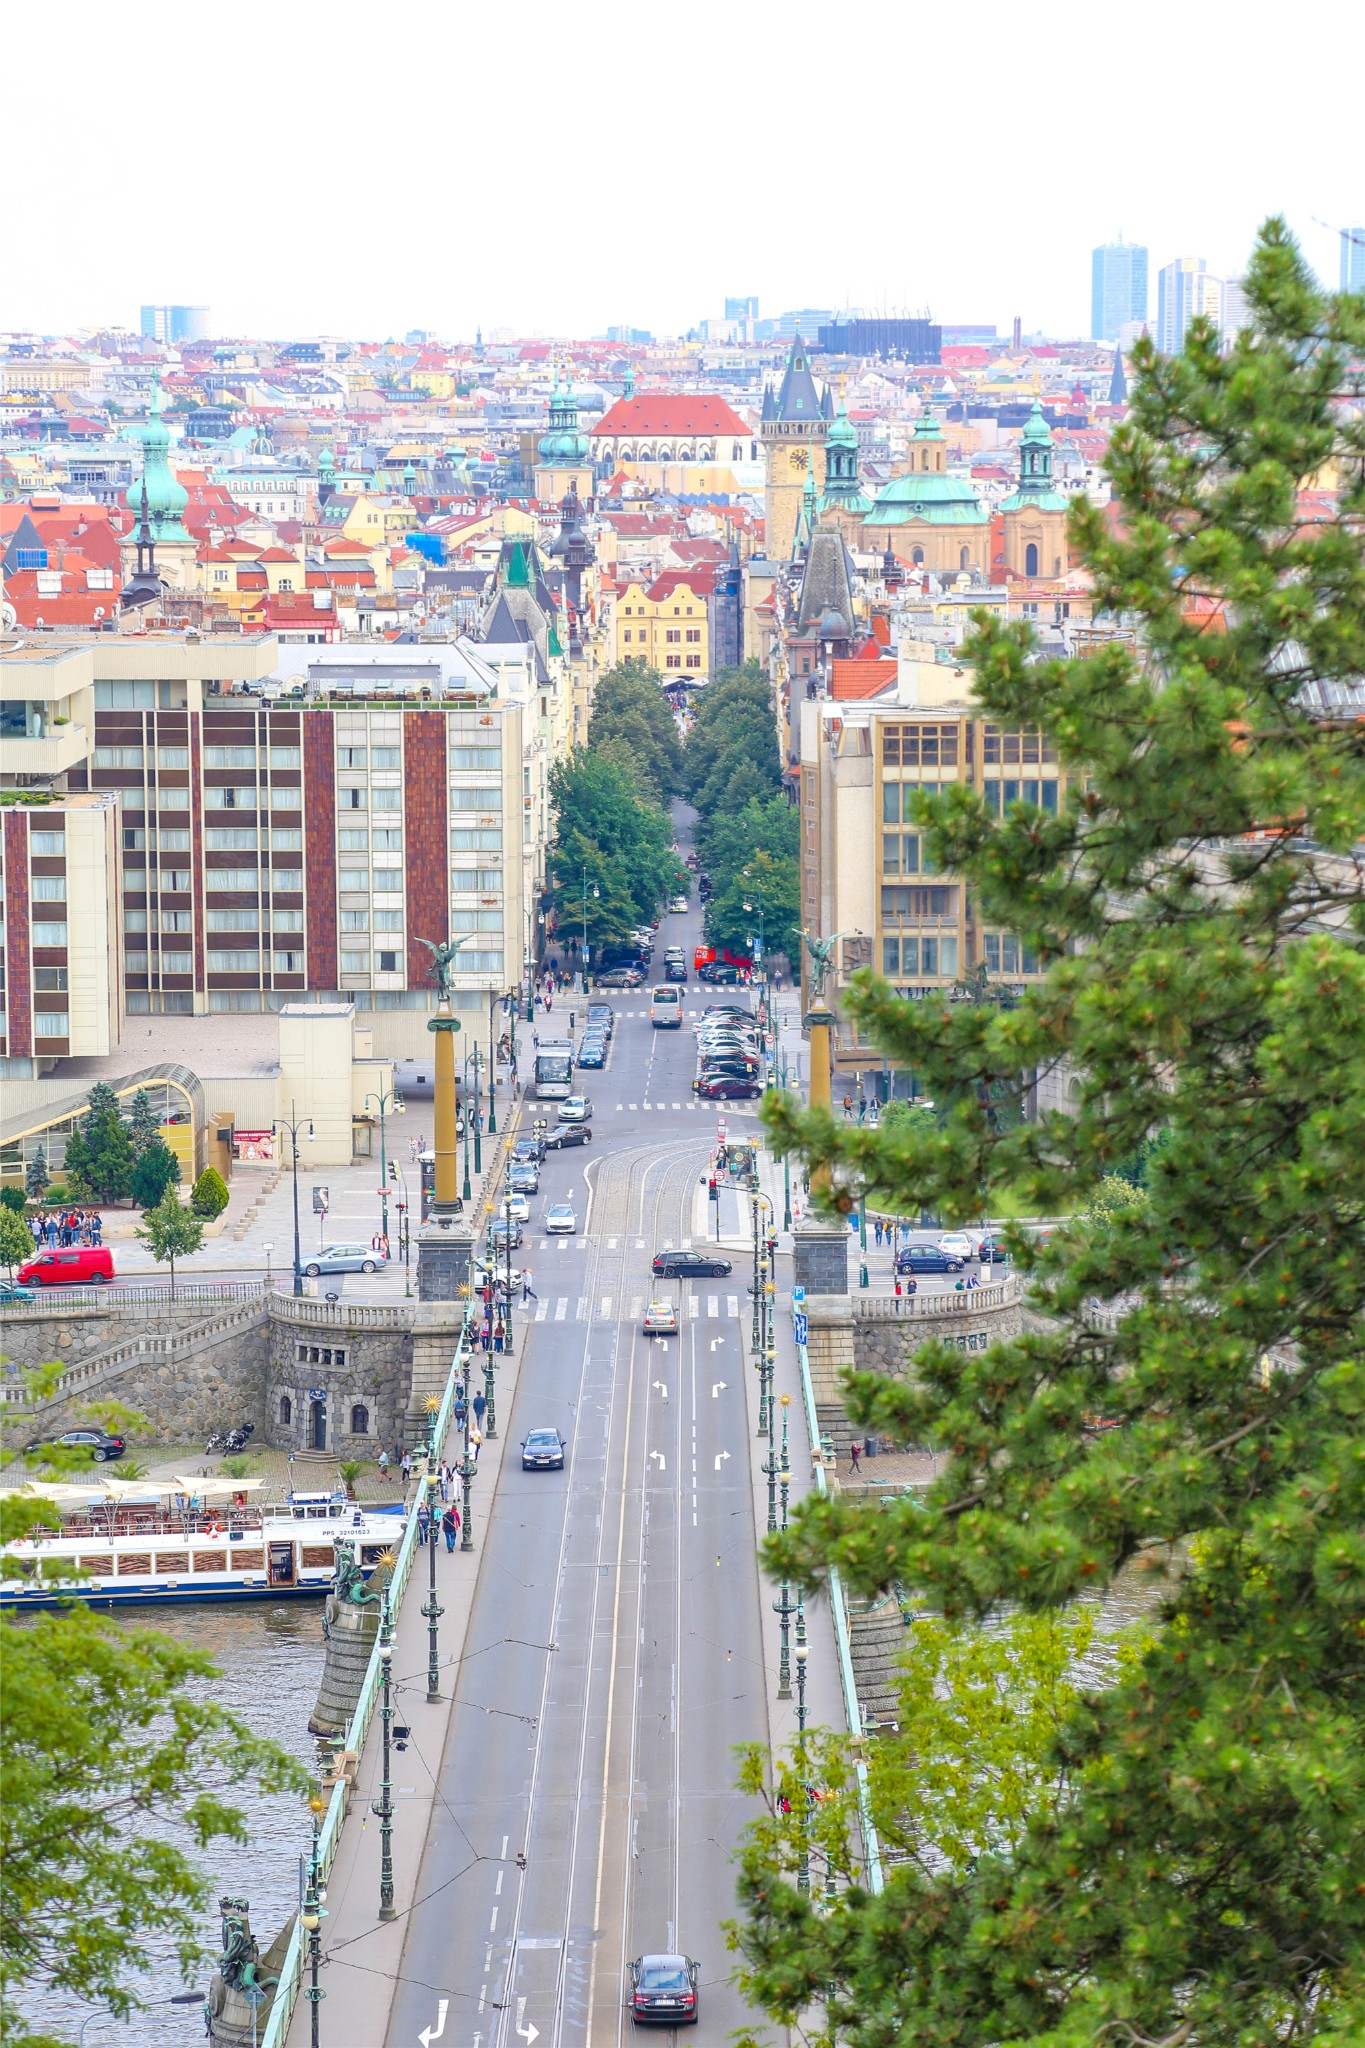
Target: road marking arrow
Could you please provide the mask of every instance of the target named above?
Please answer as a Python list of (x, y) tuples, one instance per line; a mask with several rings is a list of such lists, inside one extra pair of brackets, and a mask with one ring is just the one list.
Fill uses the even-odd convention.
[(731, 1455), (728, 1451), (723, 1451), (715, 1457), (715, 1470), (718, 1472), (721, 1468), (722, 1462), (729, 1459)]
[(449, 2001), (443, 1998), (438, 2001), (438, 2017), (435, 2029), (425, 2028), (418, 2037), (422, 2048), (430, 2048), (431, 2042), (439, 2039), (443, 2034), (446, 2015)]
[(657, 1460), (661, 1474), (666, 1470), (665, 1455), (657, 1451), (652, 1451), (650, 1454), (651, 1460)]
[(656, 1379), (652, 1384), (661, 1394), (664, 1401), (668, 1400), (668, 1390), (666, 1384)]
[(713, 1400), (718, 1397), (719, 1392), (726, 1389), (727, 1383), (721, 1381), (713, 1383), (711, 1391)]
[(517, 2023), (516, 2030), (518, 2037), (525, 2040), (528, 2044), (533, 2043), (538, 2036), (539, 2030), (531, 2023), (522, 2024), (526, 1997), (519, 1997), (517, 2003)]
[(712, 1354), (720, 1347), (724, 1345), (725, 1341), (724, 1337), (716, 1337), (711, 1340), (710, 1347)]

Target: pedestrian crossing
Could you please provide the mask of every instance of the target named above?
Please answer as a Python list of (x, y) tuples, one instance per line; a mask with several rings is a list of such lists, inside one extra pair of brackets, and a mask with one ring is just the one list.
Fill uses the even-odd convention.
[[(586, 1296), (533, 1297), (534, 1307), (528, 1302), (523, 1310), (535, 1322), (613, 1323), (620, 1321), (632, 1324), (640, 1324), (649, 1297), (639, 1294), (627, 1299), (605, 1294), (595, 1301)], [(742, 1312), (740, 1297), (733, 1295), (702, 1297), (692, 1293), (681, 1307), (686, 1320), (697, 1321), (705, 1314), (708, 1320), (740, 1320)]]
[(659, 1111), (701, 1110), (706, 1112), (730, 1115), (758, 1114), (753, 1100), (731, 1099), (702, 1101), (695, 1097), (690, 1096), (682, 1101), (618, 1101), (615, 1105), (616, 1112)]

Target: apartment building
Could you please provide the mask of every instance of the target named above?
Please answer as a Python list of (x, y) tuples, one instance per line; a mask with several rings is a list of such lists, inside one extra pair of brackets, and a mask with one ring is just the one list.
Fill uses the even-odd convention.
[[(520, 983), (534, 940), (531, 893), (543, 868), (544, 809), (526, 793), (543, 766), (529, 708), (471, 655), (432, 690), (404, 693), (373, 668), (347, 679), (326, 670), (296, 678), (285, 696), (250, 695), (242, 685), (281, 687), (275, 642), (155, 635), (0, 648), (0, 776), (12, 794), (3, 811), (9, 985), (34, 989), (29, 1029), (15, 1029), (25, 1011), (12, 1006), (4, 1072), (35, 1077), (64, 1054), (100, 1050), (95, 980), (70, 1009), (67, 1035), (38, 1017), (61, 1015), (55, 1002), (37, 1003), (36, 973), (74, 972), (75, 954), (97, 953), (110, 983), (107, 1031), (126, 1016), (254, 1011), (343, 996), (373, 1025), (376, 1054), (410, 1049), (413, 1019), (384, 1016), (431, 1006), (429, 941), (467, 934), (453, 979), (455, 1007), (485, 1015), (490, 994)], [(35, 821), (64, 812), (67, 865), (80, 847), (83, 902), (73, 911)], [(98, 904), (110, 905), (108, 930), (97, 929)]]
[(0, 1075), (31, 1072), (31, 1060), (106, 1055), (117, 1045), (122, 1025), (123, 984), (118, 890), (118, 805), (115, 796), (86, 793), (22, 802), (0, 796), (0, 905), (5, 943), (0, 951)]
[[(800, 707), (801, 871), (803, 924), (810, 930), (842, 934), (833, 989), (834, 1000), (858, 967), (875, 966), (907, 1000), (939, 996), (984, 966), (991, 979), (1021, 989), (1038, 973), (1036, 960), (1017, 935), (985, 921), (961, 876), (934, 869), (912, 811), (917, 793), (966, 781), (998, 816), (1020, 799), (1054, 812), (1065, 797), (1065, 781), (1052, 744), (1039, 730), (1010, 731), (982, 717), (972, 702), (970, 670), (958, 665), (902, 658), (897, 690), (874, 701), (807, 700)], [(845, 1069), (875, 1064), (880, 1057), (854, 1037), (852, 1022), (841, 1013), (835, 1058)]]

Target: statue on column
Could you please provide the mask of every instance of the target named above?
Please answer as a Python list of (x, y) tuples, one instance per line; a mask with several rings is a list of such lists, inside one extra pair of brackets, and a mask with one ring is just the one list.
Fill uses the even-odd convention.
[(823, 1004), (825, 999), (825, 986), (832, 967), (833, 950), (836, 944), (846, 933), (839, 931), (824, 940), (801, 927), (799, 934), (804, 940), (811, 963), (812, 1000), (815, 1005)]
[(448, 1003), (451, 995), (450, 978), (459, 950), (477, 935), (471, 932), (439, 943), (428, 940), (417, 935), (417, 942), (428, 948), (433, 957), (431, 976), (436, 985), (439, 997), (442, 1002)]

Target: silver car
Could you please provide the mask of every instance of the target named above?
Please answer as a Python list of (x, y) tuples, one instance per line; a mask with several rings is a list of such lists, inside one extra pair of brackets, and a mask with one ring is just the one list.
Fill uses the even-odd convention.
[(304, 1263), (304, 1271), (314, 1277), (326, 1274), (352, 1272), (372, 1273), (382, 1268), (387, 1262), (383, 1254), (370, 1247), (352, 1243), (343, 1243), (326, 1247)]

